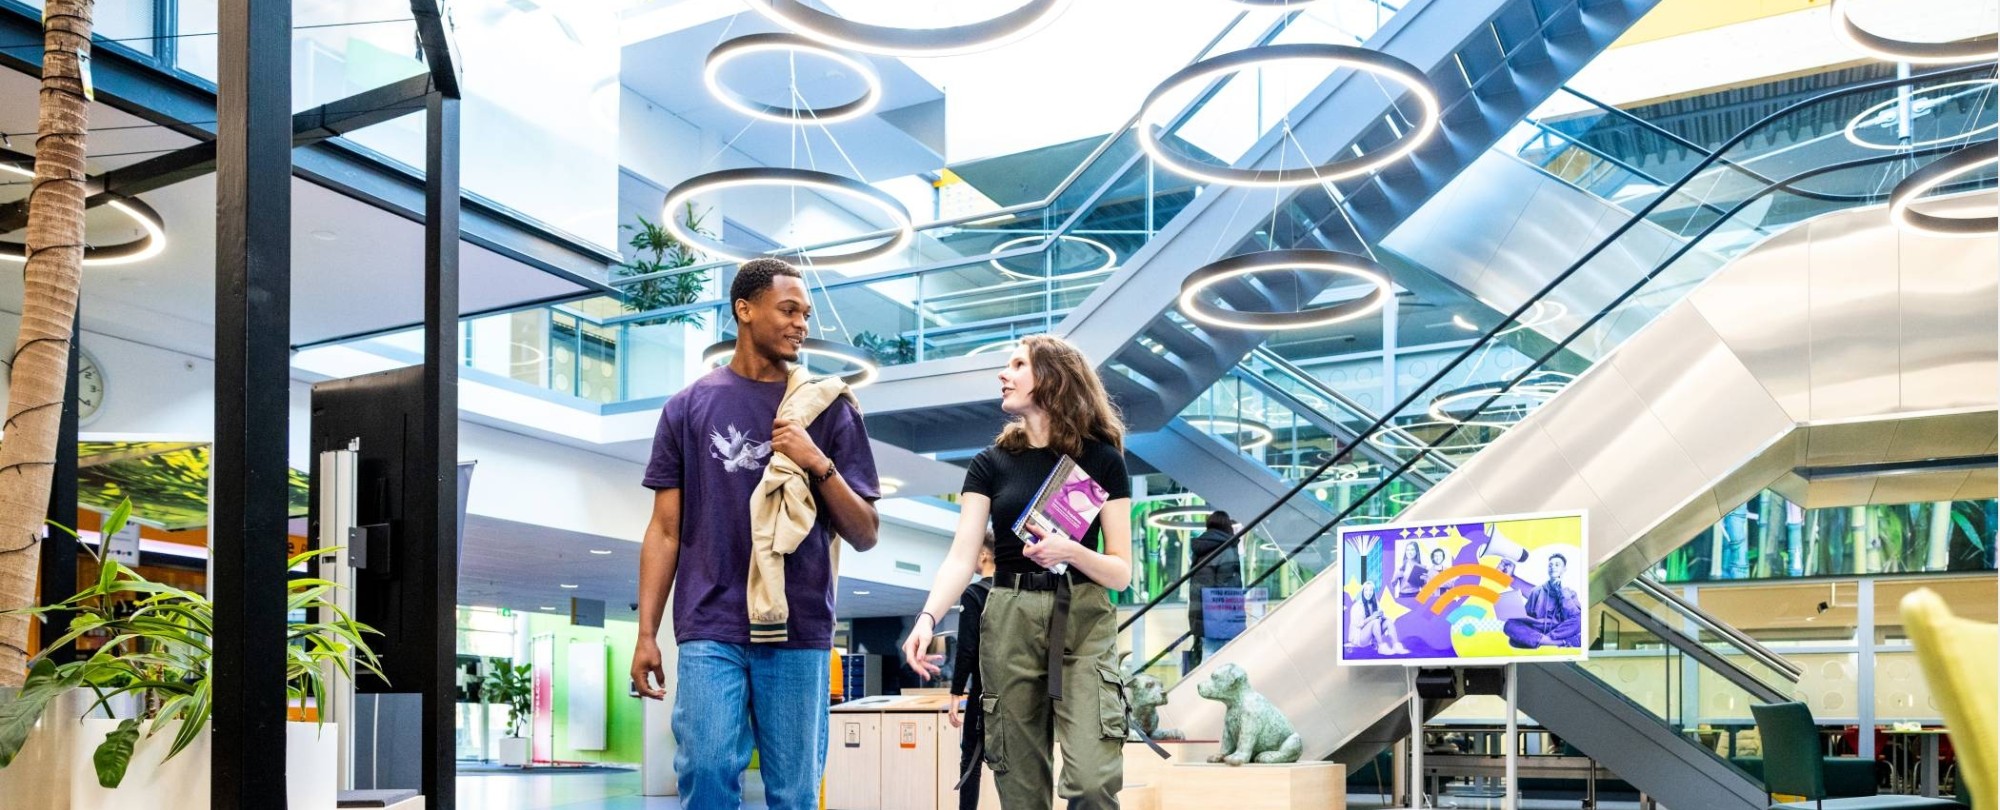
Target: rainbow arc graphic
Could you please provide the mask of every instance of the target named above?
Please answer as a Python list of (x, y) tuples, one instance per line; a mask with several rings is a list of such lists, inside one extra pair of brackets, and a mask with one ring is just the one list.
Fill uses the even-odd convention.
[[(1511, 588), (1513, 581), (1512, 575), (1491, 566), (1475, 563), (1463, 563), (1446, 568), (1426, 582), (1417, 594), (1417, 602), (1428, 605), (1433, 615), (1445, 615), (1454, 626), (1464, 619), (1481, 619), (1487, 615), (1487, 607), (1472, 600), (1482, 600), (1487, 604), (1496, 604), (1501, 595), (1500, 589)], [(1462, 584), (1454, 584), (1464, 577), (1474, 577), (1478, 581)], [(1487, 586), (1486, 581), (1491, 581), (1494, 586)]]

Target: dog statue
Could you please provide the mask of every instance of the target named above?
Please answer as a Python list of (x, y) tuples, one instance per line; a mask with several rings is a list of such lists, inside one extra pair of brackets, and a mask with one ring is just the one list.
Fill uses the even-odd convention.
[(1167, 702), (1164, 685), (1155, 677), (1141, 672), (1129, 675), (1126, 680), (1126, 687), (1130, 709), (1131, 719), (1128, 741), (1137, 742), (1142, 740), (1141, 733), (1152, 740), (1179, 740), (1185, 738), (1183, 733), (1176, 729), (1163, 729), (1158, 727), (1159, 721), (1158, 708)]
[(1250, 688), (1246, 672), (1238, 664), (1230, 663), (1215, 670), (1206, 682), (1198, 684), (1196, 690), (1199, 697), (1223, 703), (1226, 708), (1221, 753), (1208, 758), (1209, 762), (1239, 766), (1252, 762), (1264, 764), (1297, 762), (1302, 752), (1302, 740), (1286, 717), (1267, 699)]

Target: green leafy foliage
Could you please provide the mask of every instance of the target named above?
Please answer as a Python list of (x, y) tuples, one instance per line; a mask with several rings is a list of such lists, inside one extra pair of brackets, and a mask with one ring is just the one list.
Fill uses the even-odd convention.
[[(676, 270), (702, 263), (704, 256), (678, 239), (663, 225), (638, 216), (638, 225), (623, 225), (620, 229), (635, 232), (628, 243), (636, 254), (631, 260), (614, 265), (616, 278), (631, 278)], [(709, 280), (707, 271), (694, 271), (639, 281), (623, 286), (625, 309), (630, 312), (647, 312), (692, 304), (701, 300)], [(707, 237), (715, 236), (704, 225), (693, 204), (689, 203), (681, 213), (683, 226), (689, 231)], [(703, 313), (687, 312), (660, 317), (655, 323), (680, 323), (698, 327), (703, 325)]]
[[(12, 762), (50, 701), (71, 688), (88, 688), (96, 695), (91, 709), (107, 706), (112, 699), (127, 694), (139, 697), (139, 717), (122, 721), (92, 756), (101, 785), (114, 789), (122, 780), (138, 740), (174, 728), (168, 760), (194, 743), (208, 726), (212, 708), (212, 669), (213, 605), (204, 595), (148, 580), (114, 560), (100, 557), (99, 580), (59, 605), (21, 609), (10, 613), (45, 619), (50, 612), (70, 611), (75, 614), (67, 633), (48, 643), (33, 661), (24, 689), (14, 701), (0, 707), (0, 768)], [(325, 707), (327, 667), (352, 677), (348, 652), (363, 669), (380, 676), (379, 661), (364, 637), (378, 632), (354, 620), (330, 600), (338, 585), (321, 579), (303, 578), (288, 582), (288, 608), (332, 619), (292, 625), (287, 636), (287, 697), (302, 704), (308, 695)], [(58, 665), (45, 656), (92, 632), (109, 636), (105, 644), (82, 660)], [(102, 531), (107, 537), (122, 528), (131, 510), (126, 501), (107, 518)], [(289, 568), (327, 550), (314, 550), (289, 559)]]
[(913, 339), (907, 337), (883, 336), (870, 331), (864, 331), (854, 335), (853, 341), (856, 347), (868, 352), (882, 366), (905, 364), (915, 362), (916, 356), (916, 347)]
[(527, 663), (511, 667), (505, 662), (495, 662), (495, 666), (486, 676), (482, 683), (482, 695), (488, 703), (504, 703), (508, 707), (510, 732), (512, 736), (523, 736), (524, 726), (532, 711), (531, 702), (532, 691), (531, 668)]

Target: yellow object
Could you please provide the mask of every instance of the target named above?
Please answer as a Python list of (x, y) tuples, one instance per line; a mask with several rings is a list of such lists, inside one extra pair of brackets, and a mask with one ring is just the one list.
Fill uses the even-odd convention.
[(1957, 618), (1939, 595), (1926, 588), (1909, 593), (1901, 602), (1902, 617), (1931, 690), (1942, 710), (1959, 766), (1960, 779), (1966, 779), (1975, 810), (2000, 810), (1996, 795), (1996, 758), (2000, 756), (2000, 681), (1992, 675), (2000, 656), (2000, 626)]
[(964, 182), (962, 178), (948, 168), (939, 169), (939, 179), (933, 182), (933, 188), (942, 188)]
[(1746, 22), (1827, 6), (1826, 0), (1664, 0), (1627, 30), (1611, 47), (1617, 48), (1730, 26)]
[[(811, 491), (810, 475), (786, 455), (773, 452), (749, 505), (752, 534), (751, 562), (748, 574), (747, 596), (751, 643), (781, 643), (788, 640), (787, 625), (789, 609), (785, 594), (785, 558), (806, 539), (817, 520), (817, 506)], [(792, 367), (785, 394), (778, 409), (778, 418), (806, 427), (836, 401), (844, 399), (859, 410), (847, 383), (837, 376), (816, 377), (801, 364)], [(836, 536), (833, 561), (836, 572), (838, 561)]]

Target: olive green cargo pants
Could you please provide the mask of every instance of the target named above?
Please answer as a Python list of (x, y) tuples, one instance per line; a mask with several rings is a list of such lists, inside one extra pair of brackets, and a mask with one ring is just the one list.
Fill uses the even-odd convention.
[(1003, 810), (1050, 810), (1052, 802), (1052, 743), (1061, 747), (1063, 763), (1059, 793), (1073, 809), (1114, 810), (1123, 781), (1123, 748), (1127, 732), (1126, 699), (1115, 655), (1117, 617), (1105, 588), (1085, 580), (1073, 585), (1063, 662), (1061, 701), (1050, 700), (1048, 689), (1048, 626), (1057, 597), (1053, 591), (1031, 591), (996, 587), (990, 594), (982, 619), (980, 661), (986, 729), (983, 755), (995, 774), (995, 785)]

